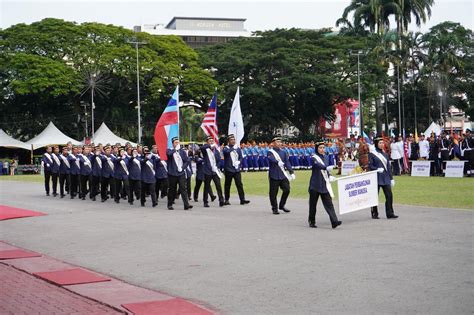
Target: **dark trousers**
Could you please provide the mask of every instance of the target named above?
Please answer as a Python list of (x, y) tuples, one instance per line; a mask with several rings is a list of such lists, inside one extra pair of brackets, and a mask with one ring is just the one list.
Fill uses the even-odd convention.
[(192, 177), (190, 176), (186, 178), (186, 191), (188, 199), (189, 201), (192, 197), (192, 192), (191, 181)]
[[(204, 180), (200, 180), (196, 178), (196, 180), (193, 195), (194, 200), (197, 201), (198, 199), (199, 191), (201, 186), (204, 182)], [(211, 199), (215, 199), (214, 193), (213, 192), (212, 187), (209, 187), (209, 194), (211, 197)], [(203, 199), (204, 197), (204, 190), (203, 192)]]
[(156, 182), (156, 193), (158, 199), (160, 197), (163, 198), (168, 195), (168, 186), (169, 188), (168, 182), (168, 178), (163, 178), (161, 179), (157, 179)]
[(129, 179), (129, 185), (128, 202), (133, 204), (134, 198), (137, 199), (137, 200), (141, 198), (141, 181), (139, 180)]
[(219, 200), (220, 203), (224, 202), (224, 200), (222, 192), (221, 184), (219, 176), (217, 174), (213, 175), (205, 175), (204, 186), (204, 195), (203, 200), (204, 204), (208, 204), (208, 198), (210, 194), (211, 185), (211, 181), (213, 181), (215, 185)]
[(224, 192), (225, 200), (228, 201), (230, 197), (230, 190), (232, 182), (232, 180), (234, 180), (238, 192), (239, 198), (241, 202), (245, 200), (245, 196), (243, 188), (243, 186), (241, 178), (241, 173), (239, 172), (231, 173), (233, 172), (225, 172), (225, 177)]
[(90, 198), (93, 198), (97, 196), (99, 192), (99, 186), (101, 182), (101, 177), (99, 176), (91, 176), (90, 191)]
[(309, 203), (309, 212), (308, 223), (315, 223), (316, 220), (317, 203), (320, 196), (325, 209), (329, 216), (331, 223), (337, 222), (338, 220), (332, 201), (332, 199), (329, 193), (320, 193), (311, 189), (309, 192), (310, 196)]
[(101, 180), (101, 198), (103, 201), (107, 199), (109, 199), (108, 198), (109, 186), (110, 188), (111, 196), (115, 196), (115, 186), (114, 179), (113, 177), (105, 178), (107, 177), (102, 177)]
[[(390, 185), (386, 185), (380, 186), (379, 184), (378, 188), (378, 192), (379, 192), (381, 187), (382, 188), (386, 201), (385, 203), (386, 217), (394, 215), (393, 204), (393, 196), (392, 192), (391, 187)], [(372, 217), (377, 217), (378, 215), (378, 208), (379, 207), (375, 206), (371, 208)]]
[(86, 196), (87, 194), (87, 193), (91, 192), (91, 196), (92, 196), (91, 185), (91, 175), (80, 175), (80, 184), (81, 190), (80, 188), (80, 193), (79, 197), (82, 198)]
[[(286, 202), (290, 192), (290, 185), (288, 179), (279, 180), (271, 179), (270, 177), (270, 183), (269, 196), (272, 208), (272, 210), (276, 210), (279, 208), (283, 208), (286, 204)], [(279, 205), (277, 203), (277, 196), (279, 188), (281, 188), (282, 192), (282, 194)]]
[(393, 162), (393, 173), (395, 176), (399, 176), (401, 173), (401, 159), (394, 159)]
[(146, 200), (146, 196), (147, 192), (150, 194), (152, 202), (152, 205), (156, 205), (157, 203), (157, 198), (155, 190), (155, 183), (146, 183), (142, 181), (141, 184), (141, 205), (145, 205)]
[(130, 189), (129, 184), (129, 179), (127, 178), (125, 179), (114, 179), (115, 183), (115, 193), (114, 197), (115, 201), (118, 201), (122, 198), (120, 197), (125, 197), (127, 193)]
[(71, 198), (73, 198), (77, 195), (79, 184), (79, 175), (75, 174), (70, 174), (70, 191), (69, 191)]
[(179, 176), (175, 176), (169, 175), (168, 178), (168, 207), (172, 206), (176, 196), (177, 192), (177, 186), (179, 186), (179, 189), (184, 206), (186, 209), (189, 205), (189, 202), (187, 192), (185, 175)]
[(70, 186), (70, 179), (69, 174), (59, 174), (60, 191), (60, 195), (62, 196), (66, 195), (64, 193), (65, 186), (68, 187)]
[(52, 183), (52, 187), (53, 195), (56, 195), (57, 193), (57, 188), (59, 173), (51, 173)]
[(45, 190), (48, 195), (49, 195), (50, 191), (50, 186), (49, 184), (51, 179), (51, 175), (52, 175), (51, 171), (46, 171), (45, 169), (44, 174), (44, 180)]

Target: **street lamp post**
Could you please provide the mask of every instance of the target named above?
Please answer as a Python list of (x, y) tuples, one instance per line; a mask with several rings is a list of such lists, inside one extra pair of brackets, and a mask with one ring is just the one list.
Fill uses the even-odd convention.
[(140, 44), (143, 45), (147, 43), (145, 42), (140, 42), (138, 40), (134, 41), (128, 41), (128, 43), (133, 44), (135, 45), (136, 53), (136, 67), (137, 87), (137, 101), (138, 121), (138, 143), (141, 143), (142, 134), (141, 123), (141, 108), (140, 95), (139, 64), (139, 54), (138, 47)]
[(84, 107), (84, 112), (85, 116), (84, 121), (85, 119), (85, 128), (86, 140), (88, 137), (88, 125), (87, 112), (87, 108), (88, 104), (84, 102), (81, 101), (81, 105), (80, 106)]
[(443, 104), (442, 102), (443, 92), (441, 91), (440, 90), (438, 94), (440, 98), (440, 121), (442, 125), (443, 123)]
[(360, 51), (357, 53), (358, 71), (358, 98), (359, 106), (360, 124), (360, 134), (362, 137), (363, 138), (364, 137), (363, 132), (363, 114), (361, 98), (361, 93), (360, 74), (360, 56), (361, 52)]

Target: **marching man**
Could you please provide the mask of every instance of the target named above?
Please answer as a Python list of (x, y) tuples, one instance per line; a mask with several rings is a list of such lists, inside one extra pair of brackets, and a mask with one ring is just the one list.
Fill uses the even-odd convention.
[(232, 134), (228, 136), (228, 145), (224, 147), (223, 151), (224, 157), (225, 182), (224, 187), (225, 205), (230, 205), (229, 201), (230, 195), (230, 191), (232, 180), (234, 180), (238, 193), (241, 205), (247, 204), (251, 201), (246, 200), (242, 182), (241, 177), (241, 164), (243, 157), (240, 147), (236, 146), (235, 136)]
[[(290, 191), (290, 180), (294, 180), (296, 177), (290, 163), (288, 155), (282, 148), (281, 137), (274, 137), (272, 140), (272, 148), (268, 151), (269, 169), (269, 196), (273, 214), (278, 215), (280, 210), (281, 210), (287, 213), (291, 211), (285, 207)], [(279, 187), (282, 189), (282, 194), (279, 205), (277, 203), (277, 196)]]
[(209, 207), (208, 198), (210, 193), (211, 185), (211, 180), (213, 181), (216, 187), (217, 192), (219, 200), (219, 205), (220, 207), (224, 206), (224, 199), (222, 194), (221, 181), (222, 175), (219, 169), (218, 164), (220, 160), (220, 155), (214, 140), (210, 135), (206, 139), (206, 143), (201, 147), (201, 151), (203, 155), (204, 163), (203, 169), (205, 178), (204, 185), (204, 196), (203, 200), (204, 204), (204, 207)]
[(333, 191), (330, 183), (336, 179), (328, 173), (334, 168), (334, 165), (329, 165), (328, 161), (325, 157), (325, 145), (323, 141), (315, 143), (316, 153), (312, 155), (312, 174), (310, 179), (309, 188), (310, 199), (309, 200), (309, 217), (308, 219), (309, 227), (313, 228), (317, 228), (315, 219), (317, 202), (320, 196), (325, 209), (329, 216), (333, 229), (342, 224), (342, 222), (338, 220), (332, 201), (332, 197), (334, 197)]

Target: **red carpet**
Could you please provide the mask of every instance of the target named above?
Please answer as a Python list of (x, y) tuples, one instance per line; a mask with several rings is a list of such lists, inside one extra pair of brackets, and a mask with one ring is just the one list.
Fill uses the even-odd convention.
[(194, 304), (185, 300), (178, 298), (173, 298), (173, 299), (161, 301), (156, 301), (137, 303), (125, 304), (121, 305), (131, 312), (136, 315), (212, 315), (213, 313)]
[(5, 220), (27, 217), (42, 216), (47, 214), (39, 212), (29, 210), (12, 207), (1, 205), (0, 206), (0, 222), (1, 220)]
[(33, 274), (41, 278), (54, 283), (58, 285), (69, 285), (89, 283), (108, 281), (111, 279), (102, 277), (91, 272), (78, 268), (74, 268), (76, 269), (61, 270), (49, 272), (38, 272)]
[(37, 257), (41, 257), (41, 254), (40, 254), (19, 249), (15, 249), (13, 250), (4, 250), (0, 251), (0, 260), (10, 259), (25, 258)]

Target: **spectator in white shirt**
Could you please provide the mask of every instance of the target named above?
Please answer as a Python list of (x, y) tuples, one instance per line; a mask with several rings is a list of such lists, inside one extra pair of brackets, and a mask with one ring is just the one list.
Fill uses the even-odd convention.
[(398, 142), (396, 142), (396, 138), (394, 137), (393, 141), (390, 146), (391, 150), (391, 158), (393, 161), (394, 174), (393, 175), (399, 176), (401, 173), (401, 169), (403, 154), (403, 143), (402, 138), (400, 135), (398, 138)]
[(425, 137), (423, 133), (421, 133), (419, 145), (420, 154), (420, 158), (426, 160), (428, 160), (429, 156), (429, 152), (430, 146), (429, 142), (425, 139)]

